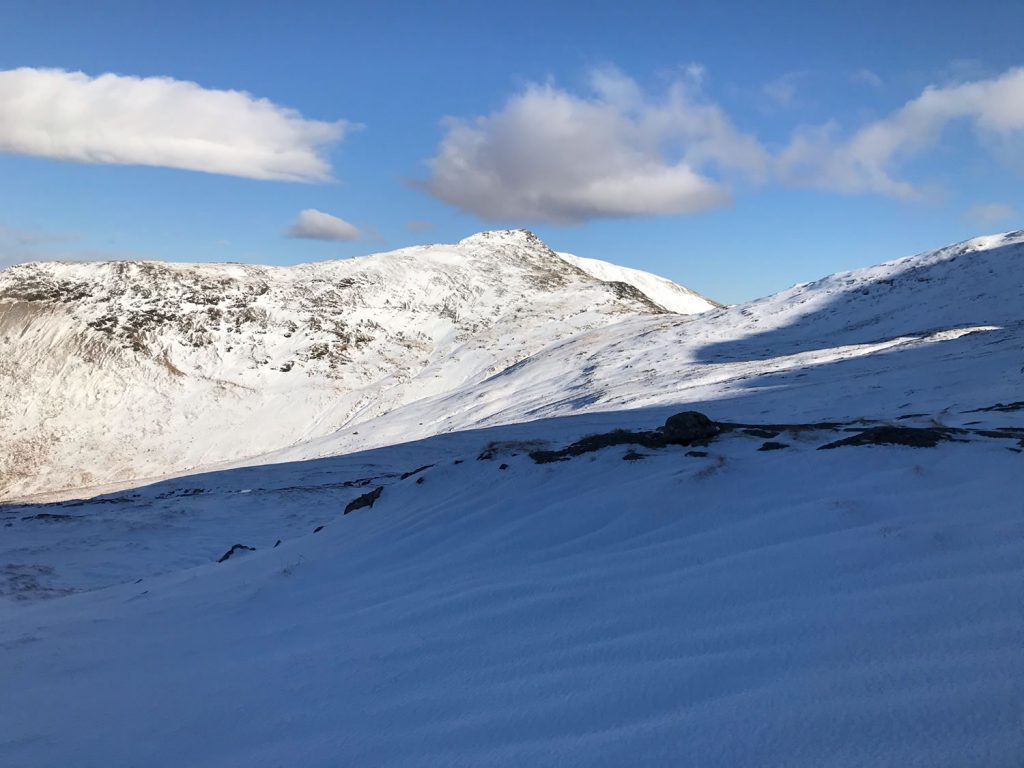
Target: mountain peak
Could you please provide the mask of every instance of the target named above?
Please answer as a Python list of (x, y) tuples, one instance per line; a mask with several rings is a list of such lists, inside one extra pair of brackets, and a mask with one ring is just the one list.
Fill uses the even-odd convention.
[(525, 229), (508, 229), (504, 230), (495, 230), (483, 231), (462, 239), (457, 245), (504, 244), (524, 245), (543, 248), (549, 250), (548, 246), (532, 231)]
[[(0, 272), (0, 374), (16, 382), (0, 396), (0, 418), (9, 448), (0, 453), (0, 498), (174, 472), (279, 449), (299, 439), (322, 438), (341, 428), (373, 419), (403, 405), (483, 380), (567, 337), (665, 309), (623, 275), (607, 280), (562, 260), (530, 231), (482, 232), (457, 244), (414, 247), (360, 258), (284, 267), (146, 262), (40, 264)], [(125, 399), (148, 403), (148, 423), (158, 426), (142, 436), (124, 410)], [(59, 398), (44, 394), (57, 379), (62, 383)], [(242, 440), (233, 425), (252, 424)], [(78, 415), (87, 406), (91, 418), (84, 422)]]

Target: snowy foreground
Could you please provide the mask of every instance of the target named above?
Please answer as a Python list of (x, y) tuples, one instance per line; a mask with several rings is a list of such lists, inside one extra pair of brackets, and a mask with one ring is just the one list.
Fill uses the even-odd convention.
[[(1020, 766), (1024, 751), (1024, 441), (1023, 235), (1017, 232), (818, 282), (745, 306), (711, 311), (695, 319), (629, 316), (551, 345), (504, 372), (262, 459), (294, 461), (208, 471), (76, 502), (0, 506), (0, 766), (676, 765), (724, 766)], [(658, 428), (670, 414), (693, 407), (725, 425), (707, 444), (651, 446), (650, 431), (552, 462), (552, 453), (585, 436)]]

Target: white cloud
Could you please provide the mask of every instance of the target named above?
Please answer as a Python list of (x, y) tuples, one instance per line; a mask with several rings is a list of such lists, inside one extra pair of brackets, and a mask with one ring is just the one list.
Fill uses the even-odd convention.
[(858, 70), (851, 75), (851, 80), (855, 83), (866, 85), (873, 88), (879, 88), (883, 87), (884, 83), (880, 76), (870, 69), (863, 68)]
[(361, 239), (365, 236), (357, 227), (342, 219), (315, 209), (307, 209), (302, 211), (289, 227), (285, 234), (289, 238), (311, 239), (329, 241), (351, 241)]
[(343, 121), (325, 122), (305, 119), (296, 111), (240, 91), (208, 90), (195, 83), (163, 77), (143, 78), (106, 74), (97, 77), (55, 69), (24, 68), (0, 71), (0, 152), (45, 157), (76, 162), (160, 166), (259, 179), (291, 181), (325, 181), (332, 177), (324, 149), (342, 138), (348, 125)]
[(686, 78), (695, 85), (700, 86), (706, 78), (707, 73), (705, 68), (702, 64), (695, 62), (691, 62), (682, 69)]
[(994, 203), (981, 203), (971, 206), (966, 213), (966, 218), (972, 223), (982, 226), (989, 226), (1015, 218), (1018, 214), (1013, 207), (1004, 203), (992, 202)]
[(805, 75), (801, 72), (790, 72), (764, 84), (761, 89), (764, 96), (777, 107), (787, 108), (793, 106), (796, 100), (798, 83)]
[(484, 219), (511, 219), (577, 223), (593, 218), (697, 213), (729, 203), (730, 195), (723, 183), (707, 175), (707, 169), (761, 179), (769, 167), (769, 158), (757, 140), (738, 131), (717, 106), (697, 98), (695, 80), (702, 71), (690, 71), (669, 87), (663, 98), (653, 100), (632, 80), (612, 68), (593, 72), (590, 96), (578, 96), (550, 85), (531, 85), (494, 113), (469, 120), (447, 120), (445, 137), (430, 164), (431, 176), (420, 185), (437, 198)]
[(783, 179), (792, 183), (851, 193), (878, 193), (906, 199), (922, 197), (922, 190), (909, 182), (895, 177), (893, 167), (902, 159), (921, 153), (938, 142), (945, 127), (952, 121), (968, 120), (984, 143), (1019, 142), (1024, 131), (1024, 68), (1014, 68), (995, 78), (926, 89), (920, 95), (886, 117), (863, 127), (846, 140), (837, 139), (838, 130), (834, 124), (800, 131), (778, 158), (778, 170)]

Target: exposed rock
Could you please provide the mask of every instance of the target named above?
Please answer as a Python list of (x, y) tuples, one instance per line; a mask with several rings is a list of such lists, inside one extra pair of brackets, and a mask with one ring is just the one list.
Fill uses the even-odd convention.
[(220, 563), (226, 561), (238, 552), (251, 551), (255, 551), (256, 548), (240, 544), (235, 544), (220, 557), (217, 562)]
[(722, 430), (719, 426), (705, 415), (696, 411), (685, 411), (669, 416), (661, 430), (667, 443), (687, 445), (708, 440), (716, 436)]
[(343, 514), (347, 515), (349, 513), (362, 508), (371, 508), (381, 495), (383, 491), (383, 486), (379, 486), (373, 490), (358, 497), (349, 503), (344, 510)]
[(973, 413), (978, 412), (1009, 412), (1021, 410), (1024, 410), (1024, 401), (1015, 401), (1008, 403), (998, 403), (992, 406), (975, 409), (967, 412)]
[(790, 433), (798, 433), (820, 431), (829, 431), (838, 429), (845, 425), (838, 422), (775, 423), (765, 424), (754, 424), (723, 422), (714, 422), (722, 434), (739, 431), (749, 435), (769, 439), (783, 432)]
[(783, 449), (788, 448), (788, 444), (779, 442), (771, 441), (766, 441), (757, 449), (760, 451), (771, 451)]
[(992, 429), (974, 429), (969, 431), (973, 434), (980, 436), (1001, 439), (1021, 439), (1024, 444), (1024, 428), (1020, 427), (1000, 427)]
[(434, 466), (433, 464), (429, 464), (417, 468), (413, 470), (403, 473), (400, 477), (401, 480), (404, 480), (416, 475)]
[(564, 448), (557, 450), (546, 450), (532, 451), (528, 454), (536, 463), (540, 464), (567, 460), (572, 457), (596, 451), (608, 447), (633, 444), (649, 448), (663, 448), (666, 444), (666, 439), (660, 431), (640, 431), (616, 430), (611, 432), (587, 436)]
[(879, 426), (865, 429), (846, 438), (821, 446), (818, 450), (850, 446), (873, 445), (897, 445), (911, 447), (936, 447), (939, 442), (952, 440), (953, 430), (937, 427), (922, 428), (887, 426)]
[[(517, 456), (521, 453), (526, 453), (535, 452), (547, 445), (547, 441), (540, 440), (522, 441), (511, 440), (513, 441), (494, 441), (486, 445), (480, 454), (477, 456), (477, 460), (493, 460), (500, 454), (505, 454), (513, 456)], [(456, 460), (455, 463), (460, 463), (461, 460)]]

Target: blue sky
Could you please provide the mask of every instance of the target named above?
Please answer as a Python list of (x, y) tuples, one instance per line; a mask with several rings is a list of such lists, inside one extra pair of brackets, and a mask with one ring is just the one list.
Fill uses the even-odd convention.
[[(724, 302), (742, 301), (841, 269), (864, 266), (980, 234), (1024, 227), (1024, 57), (1019, 41), (1024, 11), (1021, 3), (711, 3), (281, 3), (6, 2), (0, 11), (0, 259), (143, 257), (179, 260), (289, 263), (350, 256), (425, 242), (450, 242), (482, 229), (524, 225), (556, 248), (658, 272)], [(298, 216), (311, 209), (348, 222), (345, 228)], [(252, 96), (227, 99), (219, 91), (244, 91)], [(92, 78), (119, 75), (100, 88)]]

